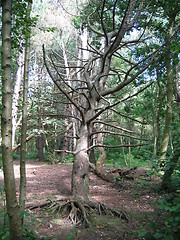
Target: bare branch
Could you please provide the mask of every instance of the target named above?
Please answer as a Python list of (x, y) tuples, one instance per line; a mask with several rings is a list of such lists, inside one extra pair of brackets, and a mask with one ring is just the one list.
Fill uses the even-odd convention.
[(123, 117), (131, 120), (139, 123), (142, 124), (146, 125), (148, 123), (143, 121), (142, 121), (132, 118), (131, 117), (121, 113), (116, 110), (112, 108), (111, 110), (110, 108), (110, 110)]
[(75, 155), (75, 152), (70, 151), (66, 150), (54, 150), (54, 152), (58, 153), (62, 152), (66, 152), (64, 153)]
[(106, 0), (103, 0), (103, 5), (101, 10), (101, 14), (100, 21), (101, 19), (101, 24), (104, 34), (106, 41), (106, 45), (108, 45), (108, 38), (106, 29), (104, 24), (103, 17), (104, 9)]
[(114, 107), (115, 106), (116, 106), (121, 103), (127, 101), (127, 100), (136, 96), (147, 88), (151, 85), (152, 85), (153, 82), (151, 82), (151, 83), (147, 85), (143, 88), (138, 91), (132, 95), (129, 96), (123, 99), (118, 101), (113, 104), (107, 106), (98, 111), (95, 115), (88, 119), (87, 122), (90, 122), (97, 118), (99, 116), (105, 111)]
[(63, 114), (60, 113), (58, 114), (49, 113), (47, 114), (42, 113), (44, 114), (40, 114), (40, 116), (49, 117), (58, 117), (71, 118), (75, 119), (81, 122), (82, 122), (82, 120), (76, 116)]
[[(102, 94), (100, 95), (104, 96), (117, 92), (129, 84), (141, 74), (148, 68), (154, 59), (155, 57), (158, 53), (160, 49), (157, 50), (150, 55), (145, 58), (134, 65), (128, 70), (125, 76), (125, 80), (115, 87), (113, 88), (111, 88), (106, 89), (100, 93)], [(129, 78), (128, 77), (130, 73), (133, 69), (139, 65), (144, 61), (148, 59), (150, 57), (151, 57), (150, 61), (144, 66), (135, 74), (133, 75)]]
[(134, 147), (147, 146), (148, 144), (149, 143), (146, 144), (134, 144), (130, 145), (128, 144), (116, 145), (112, 146), (111, 144), (111, 146), (109, 145), (97, 144), (89, 147), (87, 150), (88, 151), (96, 147), (112, 148), (128, 147), (126, 148), (130, 147)]
[(60, 86), (59, 85), (54, 77), (51, 72), (48, 66), (46, 59), (46, 55), (44, 45), (43, 46), (43, 57), (46, 68), (48, 72), (48, 73), (54, 82), (55, 84), (58, 88), (66, 97), (76, 108), (79, 112), (82, 118), (83, 123), (85, 121), (83, 112), (81, 110), (77, 104), (76, 103), (64, 89)]
[[(93, 122), (93, 123), (97, 123), (106, 125), (116, 129), (122, 130), (123, 131), (129, 133), (137, 134), (138, 133), (133, 131), (117, 126), (115, 126), (106, 122), (100, 121), (96, 121), (98, 120), (94, 121)], [(111, 110), (113, 110), (112, 108)]]
[(105, 35), (101, 32), (97, 30), (91, 25), (90, 21), (90, 17), (98, 10), (100, 6), (98, 6), (97, 9), (90, 14), (87, 19), (88, 23), (88, 25), (93, 32), (101, 36), (103, 36)]
[(140, 138), (134, 136), (121, 133), (114, 132), (110, 131), (103, 131), (105, 130), (101, 131), (92, 132), (90, 136), (95, 135), (101, 133), (105, 134), (105, 133), (113, 135), (117, 135), (125, 137), (127, 137), (138, 140), (150, 141), (148, 139)]
[(115, 30), (115, 12), (117, 1), (118, 0), (115, 0), (115, 2), (113, 8), (113, 30)]

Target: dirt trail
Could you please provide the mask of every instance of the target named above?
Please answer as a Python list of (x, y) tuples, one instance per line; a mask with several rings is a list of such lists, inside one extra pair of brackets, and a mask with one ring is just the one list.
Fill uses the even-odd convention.
[[(134, 176), (135, 180), (125, 181), (115, 187), (110, 183), (104, 181), (91, 172), (90, 175), (90, 199), (94, 201), (104, 203), (111, 207), (126, 211), (127, 213), (140, 214), (150, 214), (154, 212), (154, 206), (152, 203), (160, 197), (148, 186), (154, 184), (157, 180), (150, 181), (149, 177), (145, 174), (146, 169), (140, 168), (135, 171)], [(27, 206), (44, 202), (48, 199), (52, 199), (56, 196), (64, 198), (70, 196), (71, 192), (71, 178), (72, 164), (65, 164), (49, 165), (44, 163), (32, 161), (28, 161), (26, 166), (27, 182)], [(32, 213), (36, 213), (40, 223), (36, 227), (36, 231), (40, 237), (47, 237), (56, 234), (56, 239), (68, 239), (67, 234), (72, 234), (73, 238), (72, 239), (113, 239), (133, 239), (131, 235), (128, 237), (129, 228), (136, 228), (140, 224), (136, 221), (131, 221), (123, 227), (123, 231), (117, 227), (117, 223), (113, 225), (113, 219), (108, 218), (108, 220), (101, 219), (101, 223), (95, 223), (95, 233), (94, 230), (78, 230), (78, 238), (75, 238), (76, 232), (70, 232), (72, 227), (71, 223), (69, 223), (67, 219), (52, 219), (47, 216), (45, 218), (41, 210), (37, 210)], [(19, 162), (16, 160), (14, 164), (15, 168), (15, 173), (17, 188), (19, 184)], [(1, 171), (0, 173), (0, 187), (3, 182), (3, 176)], [(110, 223), (110, 226), (105, 226)]]

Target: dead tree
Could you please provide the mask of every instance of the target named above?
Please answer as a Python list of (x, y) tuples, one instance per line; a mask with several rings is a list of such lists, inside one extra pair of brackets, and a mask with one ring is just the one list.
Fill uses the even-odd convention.
[[(102, 129), (94, 131), (94, 125), (110, 125), (112, 131), (105, 131), (109, 134), (117, 134), (125, 136), (136, 139), (137, 143), (131, 146), (139, 146), (139, 142), (140, 138), (131, 135), (128, 129), (124, 129), (108, 122), (106, 119), (102, 121), (104, 115), (106, 111), (112, 111), (117, 114), (116, 106), (121, 105), (126, 101), (135, 97), (153, 83), (149, 82), (141, 88), (134, 89), (130, 94), (122, 94), (122, 98), (116, 97), (116, 93), (124, 92), (126, 88), (131, 87), (134, 80), (143, 73), (151, 64), (158, 51), (153, 52), (151, 51), (143, 56), (139, 61), (133, 61), (130, 54), (125, 54), (133, 48), (146, 43), (146, 36), (145, 25), (144, 29), (138, 25), (139, 17), (145, 10), (144, 1), (138, 1), (134, 0), (124, 1), (126, 8), (121, 15), (122, 17), (117, 17), (122, 6), (119, 6), (120, 2), (115, 1), (111, 7), (107, 6), (108, 1), (104, 0), (88, 17), (88, 26), (93, 35), (99, 39), (99, 43), (98, 47), (93, 45), (93, 42), (89, 43), (86, 49), (81, 50), (89, 52), (89, 58), (81, 61), (81, 64), (77, 66), (75, 57), (71, 54), (71, 64), (67, 65), (71, 73), (68, 79), (65, 73), (67, 67), (62, 61), (62, 57), (57, 53), (53, 51), (47, 52), (43, 45), (43, 53), (45, 65), (50, 76), (59, 90), (67, 100), (67, 103), (72, 105), (75, 110), (71, 117), (77, 121), (77, 141), (75, 150), (70, 153), (74, 155), (74, 161), (72, 175), (72, 182), (71, 186), (72, 192), (72, 199), (68, 202), (70, 209), (70, 215), (78, 219), (78, 211), (81, 211), (81, 218), (87, 221), (86, 211), (89, 200), (89, 151), (96, 147), (103, 149), (103, 147), (122, 147), (122, 145), (116, 146), (108, 146), (90, 140), (94, 136), (98, 136)], [(106, 25), (106, 17), (105, 12), (109, 9), (112, 23), (111, 27)], [(133, 26), (139, 26), (140, 30), (136, 29), (136, 38), (129, 34), (135, 27)], [(123, 67), (117, 66), (112, 62), (116, 60), (123, 63)], [(81, 73), (81, 78), (74, 78), (80, 75), (72, 72)], [(94, 15), (99, 16), (99, 20), (95, 20)], [(116, 80), (111, 84), (112, 78)], [(129, 147), (129, 144), (125, 144), (125, 147)], [(95, 29), (98, 26), (101, 30)], [(102, 176), (103, 172), (98, 173)], [(96, 168), (101, 170), (104, 168)], [(115, 21), (118, 18), (118, 22)]]

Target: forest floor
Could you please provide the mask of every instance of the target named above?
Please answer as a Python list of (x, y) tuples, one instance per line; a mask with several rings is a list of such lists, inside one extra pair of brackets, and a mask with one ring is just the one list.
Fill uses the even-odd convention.
[[(148, 229), (148, 223), (157, 221), (156, 217), (156, 203), (163, 195), (156, 191), (156, 189), (160, 184), (160, 179), (157, 177), (150, 178), (148, 174), (149, 169), (143, 168), (138, 168), (132, 172), (134, 180), (126, 180), (120, 181), (118, 185), (114, 185), (101, 179), (92, 172), (90, 172), (90, 200), (103, 203), (113, 208), (126, 212), (129, 221), (127, 221), (110, 216), (98, 216), (94, 213), (90, 219), (90, 227), (86, 228), (82, 226), (75, 226), (70, 222), (68, 218), (58, 216), (42, 208), (37, 208), (33, 210), (29, 210), (28, 207), (40, 204), (48, 200), (53, 200), (57, 198), (65, 198), (70, 196), (71, 192), (70, 188), (71, 184), (71, 176), (72, 164), (63, 163), (63, 164), (50, 165), (40, 162), (29, 160), (26, 165), (27, 177), (27, 198), (26, 207), (27, 211), (25, 224), (36, 233), (39, 238), (67, 240), (75, 239), (84, 240), (128, 240), (139, 239), (138, 234), (143, 228)], [(15, 173), (17, 188), (19, 183), (19, 162), (15, 160)], [(3, 178), (2, 172), (0, 172), (0, 187), (2, 186)]]

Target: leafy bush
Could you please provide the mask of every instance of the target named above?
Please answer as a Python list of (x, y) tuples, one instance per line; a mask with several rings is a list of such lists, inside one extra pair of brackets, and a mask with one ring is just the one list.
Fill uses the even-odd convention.
[(35, 151), (29, 152), (27, 150), (26, 157), (28, 159), (34, 159), (38, 158), (37, 150), (33, 150)]
[(180, 239), (180, 189), (175, 195), (171, 195), (163, 199), (161, 199), (159, 200), (158, 211), (161, 212), (164, 218), (165, 219), (163, 224), (154, 234), (155, 239), (172, 240)]
[(75, 158), (71, 155), (67, 155), (65, 161), (67, 163), (73, 163), (74, 159)]

